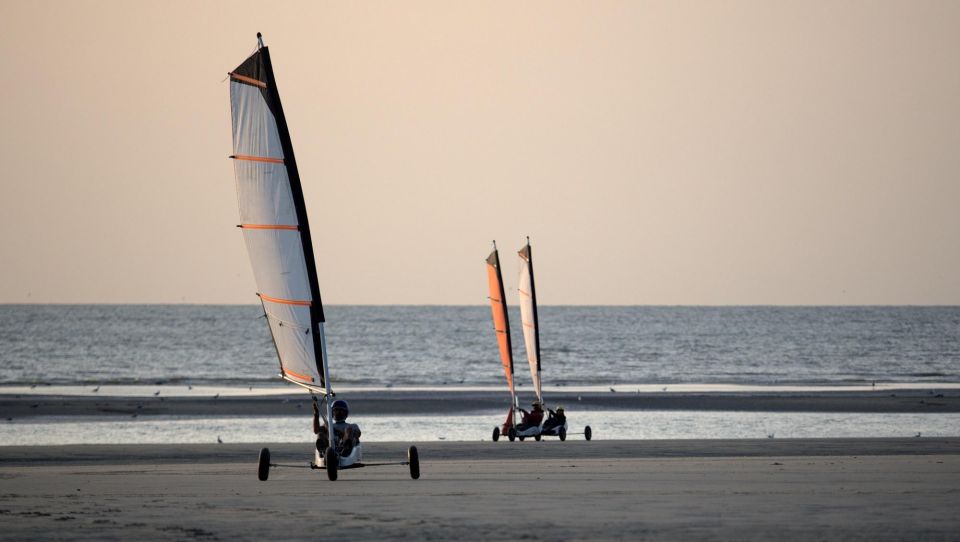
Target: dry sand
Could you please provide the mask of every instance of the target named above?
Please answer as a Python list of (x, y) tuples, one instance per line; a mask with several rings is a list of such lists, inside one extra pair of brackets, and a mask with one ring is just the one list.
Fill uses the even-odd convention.
[[(0, 539), (162, 540), (355, 539), (699, 539), (960, 540), (960, 439), (897, 439), (658, 441), (555, 441), (512, 443), (420, 443), (423, 478), (411, 481), (404, 466), (345, 470), (337, 482), (328, 482), (322, 472), (293, 468), (272, 470), (270, 481), (258, 482), (255, 473), (256, 445), (0, 447)], [(275, 462), (303, 466), (309, 459), (309, 443), (271, 446)], [(403, 460), (405, 444), (366, 443), (367, 462)]]

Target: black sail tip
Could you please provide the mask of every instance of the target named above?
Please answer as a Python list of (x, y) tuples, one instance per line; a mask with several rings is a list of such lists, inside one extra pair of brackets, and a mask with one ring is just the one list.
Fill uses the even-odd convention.
[(262, 34), (259, 32), (257, 32), (258, 48), (262, 48), (264, 46), (262, 38)]

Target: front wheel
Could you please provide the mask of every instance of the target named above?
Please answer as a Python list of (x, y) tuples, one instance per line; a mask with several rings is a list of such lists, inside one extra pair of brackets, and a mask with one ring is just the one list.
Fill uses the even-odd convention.
[(324, 461), (329, 481), (336, 481), (338, 477), (339, 457), (333, 447), (328, 447), (324, 454)]
[(411, 479), (419, 479), (420, 475), (420, 469), (418, 451), (415, 445), (408, 448), (408, 459)]
[(590, 441), (592, 437), (592, 431), (590, 426), (586, 426), (584, 430), (584, 434), (586, 441)]
[(261, 481), (266, 481), (269, 475), (270, 461), (270, 453), (269, 449), (264, 447), (260, 450), (258, 462), (258, 479)]
[(534, 437), (536, 441), (541, 441), (542, 436), (540, 435), (542, 434), (538, 434)]
[(517, 436), (516, 434), (516, 430), (514, 427), (510, 427), (510, 428), (508, 432), (508, 438), (510, 442), (514, 442)]
[(492, 439), (495, 443), (499, 440), (500, 436), (500, 431), (499, 427), (495, 427), (492, 434)]
[(566, 439), (566, 429), (563, 427), (561, 427), (558, 434), (561, 441), (565, 441)]
[(522, 442), (526, 439), (525, 438), (524, 436), (520, 436), (518, 437), (520, 442)]

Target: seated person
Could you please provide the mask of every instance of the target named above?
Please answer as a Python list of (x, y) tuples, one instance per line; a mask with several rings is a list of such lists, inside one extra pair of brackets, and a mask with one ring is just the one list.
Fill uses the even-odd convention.
[[(346, 422), (349, 412), (349, 407), (345, 400), (337, 399), (331, 406), (333, 420), (334, 442), (338, 453), (341, 457), (350, 455), (354, 448), (358, 444), (361, 433), (359, 425)], [(325, 452), (329, 440), (328, 426), (320, 424), (320, 413), (316, 398), (314, 398), (313, 407), (313, 431), (317, 437), (316, 446), (321, 455)]]
[(558, 427), (562, 427), (566, 422), (564, 410), (564, 406), (558, 406), (556, 410), (551, 409), (547, 409), (549, 413), (546, 421), (543, 426), (543, 431), (551, 430)]
[(532, 411), (528, 412), (523, 409), (519, 409), (523, 416), (521, 422), (517, 427), (518, 432), (534, 427), (539, 427), (543, 419), (544, 412), (541, 403), (535, 400), (532, 404)]

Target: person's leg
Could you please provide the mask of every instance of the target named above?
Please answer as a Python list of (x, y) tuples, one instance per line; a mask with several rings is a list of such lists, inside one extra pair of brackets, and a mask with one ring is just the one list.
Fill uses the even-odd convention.
[(327, 448), (329, 441), (329, 437), (327, 429), (325, 426), (321, 426), (319, 433), (317, 433), (316, 447), (322, 456)]
[(344, 432), (341, 441), (341, 456), (348, 456), (352, 453), (354, 446), (353, 427), (347, 427)]

